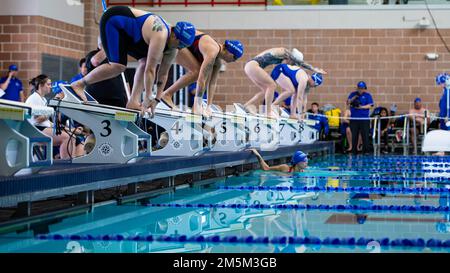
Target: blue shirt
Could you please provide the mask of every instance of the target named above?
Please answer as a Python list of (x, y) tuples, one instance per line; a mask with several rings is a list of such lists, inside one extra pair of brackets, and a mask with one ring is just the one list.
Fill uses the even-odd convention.
[[(450, 94), (450, 90), (446, 88), (444, 88), (444, 91), (442, 96), (439, 102), (439, 106), (440, 110), (439, 117), (443, 118), (448, 117), (450, 118), (450, 109), (448, 108), (447, 107), (447, 99), (448, 99), (450, 100), (450, 96), (449, 99), (448, 97)], [(440, 121), (441, 127), (441, 129), (446, 130), (450, 130), (450, 127), (447, 127), (443, 119)]]
[[(22, 83), (19, 79), (14, 77), (15, 78), (11, 78), (11, 79), (8, 86), (5, 91), (5, 94), (0, 98), (3, 99), (20, 102), (21, 101), (20, 97), (20, 93), (23, 89), (22, 87)], [(7, 78), (8, 77), (2, 77), (0, 80), (0, 84), (6, 82)]]
[(83, 75), (80, 73), (76, 75), (71, 79), (70, 83), (72, 83), (79, 80), (83, 78)]
[[(368, 118), (369, 116), (370, 109), (358, 109), (351, 107), (350, 109), (351, 113), (351, 117), (355, 117)], [(360, 96), (359, 98), (360, 102), (360, 106), (371, 105), (373, 106), (374, 103), (371, 94), (367, 92), (363, 92)], [(349, 100), (351, 99), (359, 93), (358, 91), (355, 91), (350, 94), (348, 98)]]
[[(308, 118), (312, 120), (317, 120), (316, 124), (313, 126), (316, 130), (320, 132), (323, 127), (325, 135), (328, 135), (329, 129), (328, 118), (324, 116), (322, 116), (314, 115), (313, 113), (309, 112), (308, 113)], [(323, 115), (323, 113), (319, 113), (321, 112), (317, 113)]]

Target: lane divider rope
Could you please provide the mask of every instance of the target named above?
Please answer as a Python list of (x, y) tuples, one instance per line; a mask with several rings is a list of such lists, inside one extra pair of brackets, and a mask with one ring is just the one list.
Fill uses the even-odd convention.
[(267, 245), (271, 244), (312, 245), (325, 245), (342, 246), (365, 247), (370, 243), (376, 241), (380, 246), (389, 247), (449, 248), (450, 248), (450, 240), (432, 239), (427, 240), (423, 238), (411, 239), (404, 238), (398, 239), (383, 238), (379, 239), (360, 237), (361, 238), (351, 237), (346, 238), (328, 237), (322, 239), (313, 236), (301, 237), (283, 236), (271, 237), (235, 236), (221, 236), (217, 235), (205, 236), (202, 235), (190, 236), (183, 235), (171, 236), (138, 235), (134, 236), (112, 235), (79, 235), (75, 234), (71, 235), (55, 234), (44, 234), (36, 236), (37, 240), (59, 241), (64, 240), (87, 241), (113, 241), (120, 242), (124, 241), (139, 242), (168, 242), (191, 243), (220, 243), (243, 244), (260, 244)]
[(220, 208), (243, 209), (259, 209), (296, 210), (311, 210), (334, 211), (379, 211), (402, 212), (450, 212), (450, 206), (437, 206), (419, 205), (415, 206), (409, 205), (369, 205), (365, 206), (348, 204), (349, 205), (333, 205), (321, 204), (317, 205), (303, 204), (234, 204), (228, 204), (224, 203), (220, 204), (188, 204), (168, 203), (160, 204), (146, 204), (143, 206), (152, 207), (184, 208)]
[(418, 194), (450, 194), (450, 188), (404, 188), (382, 187), (328, 187), (322, 186), (306, 187), (301, 187), (273, 186), (221, 186), (217, 189), (226, 190), (238, 190), (261, 191), (279, 191), (302, 192), (349, 192), (372, 193), (395, 193)]
[(329, 176), (302, 176), (298, 174), (295, 174), (291, 177), (295, 179), (301, 178), (310, 179), (333, 179), (346, 180), (344, 181), (351, 180), (367, 180), (371, 181), (375, 180), (384, 181), (415, 181), (426, 182), (424, 181), (431, 182), (450, 182), (450, 177), (410, 177), (388, 176), (375, 175), (367, 176), (355, 176), (351, 175)]

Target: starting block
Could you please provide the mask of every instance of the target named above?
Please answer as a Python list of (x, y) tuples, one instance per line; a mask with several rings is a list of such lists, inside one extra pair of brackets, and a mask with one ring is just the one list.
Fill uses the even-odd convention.
[(202, 116), (185, 112), (172, 110), (163, 103), (159, 103), (156, 108), (155, 115), (150, 121), (155, 124), (163, 128), (167, 134), (167, 144), (162, 148), (152, 152), (152, 156), (196, 156), (201, 154), (204, 152), (203, 145)]
[(300, 143), (305, 144), (309, 144), (313, 143), (319, 139), (319, 133), (316, 129), (312, 127), (310, 127), (316, 125), (314, 124), (319, 121), (306, 119), (307, 120), (300, 121), (299, 124), (299, 129), (301, 137), (300, 138)]
[(290, 146), (298, 144), (301, 140), (300, 125), (298, 120), (289, 118), (289, 114), (283, 109), (280, 118), (280, 145), (286, 146)]
[(43, 107), (33, 106), (23, 103), (0, 99), (0, 130), (2, 133), (0, 140), (0, 152), (2, 155), (0, 158), (0, 175), (5, 176), (25, 174), (36, 172), (41, 167), (52, 165), (53, 161), (52, 138), (47, 136), (31, 124), (28, 119), (35, 115), (42, 115), (51, 116), (55, 113), (51, 107)]
[(240, 151), (247, 148), (246, 134), (245, 127), (245, 116), (243, 116), (231, 113), (224, 113), (219, 107), (215, 105), (211, 105), (212, 113), (212, 118), (206, 121), (206, 125), (214, 129), (215, 135), (215, 144), (211, 147), (211, 151)]
[[(84, 156), (78, 157), (72, 159), (72, 163), (126, 163), (133, 159), (137, 159), (150, 156), (151, 136), (139, 128), (135, 123), (140, 115), (139, 111), (100, 104), (85, 91), (89, 103), (83, 103), (70, 86), (59, 84), (64, 93), (64, 99), (61, 100), (53, 99), (49, 101), (48, 105), (54, 108), (70, 118), (90, 128), (95, 137), (95, 145), (92, 151)], [(140, 152), (139, 148), (139, 141), (142, 145)]]
[(235, 113), (242, 116), (242, 115), (246, 117), (246, 126), (248, 129), (248, 137), (249, 143), (252, 148), (267, 149), (275, 149), (278, 147), (280, 138), (279, 137), (279, 131), (280, 124), (278, 120), (273, 119), (269, 119), (263, 116), (257, 115), (259, 116), (250, 115), (247, 113), (242, 104), (238, 103), (234, 103)]

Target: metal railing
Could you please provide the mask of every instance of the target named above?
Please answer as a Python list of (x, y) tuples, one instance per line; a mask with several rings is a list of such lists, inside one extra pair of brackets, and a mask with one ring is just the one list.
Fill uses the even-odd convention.
[[(419, 133), (417, 132), (417, 128), (415, 116), (424, 117), (425, 121), (421, 126), (422, 126), (420, 130), (424, 134), (426, 134), (428, 127), (428, 123), (429, 115), (428, 111), (425, 111), (423, 116), (416, 114), (411, 114), (401, 115), (398, 117), (404, 117), (402, 134), (402, 138), (403, 154), (407, 156), (410, 142), (410, 137), (414, 138), (413, 145), (413, 152), (416, 156), (418, 153), (418, 139)], [(374, 155), (380, 155), (381, 143), (381, 119), (392, 119), (392, 117), (380, 117), (376, 116), (378, 117), (374, 117), (374, 122), (372, 138), (374, 150)], [(412, 120), (412, 127), (411, 129), (410, 122)], [(410, 136), (411, 132), (412, 128), (412, 136)], [(390, 143), (386, 143), (387, 147)]]
[[(418, 138), (419, 134), (417, 131), (415, 116), (419, 116), (424, 118), (425, 120), (424, 124), (422, 124), (421, 131), (425, 134), (427, 133), (429, 125), (427, 124), (434, 119), (443, 119), (436, 116), (430, 115), (429, 111), (425, 111), (424, 115), (418, 114), (406, 114), (390, 116), (382, 117), (377, 116), (373, 117), (366, 118), (338, 117), (333, 117), (333, 118), (353, 120), (369, 120), (374, 122), (372, 128), (373, 130), (371, 135), (374, 151), (374, 155), (380, 155), (381, 143), (381, 119), (387, 119), (394, 120), (398, 118), (403, 118), (403, 128), (396, 128), (402, 131), (401, 144), (399, 143), (403, 148), (403, 154), (408, 156), (409, 152), (409, 146), (411, 142), (411, 137), (414, 137), (415, 141), (413, 143), (413, 153), (418, 155)], [(323, 114), (313, 114), (309, 113), (309, 115), (326, 117), (329, 118), (331, 117)], [(411, 128), (410, 122), (413, 124)], [(409, 135), (412, 133), (412, 136)], [(421, 141), (423, 142), (423, 138)], [(394, 146), (391, 147), (395, 148)]]
[(218, 6), (222, 5), (235, 6), (255, 5), (262, 6), (267, 6), (269, 1), (265, 0), (247, 1), (243, 0), (217, 1), (213, 0), (207, 1), (181, 0), (165, 1), (161, 0), (149, 1), (145, 1), (131, 0), (127, 1), (125, 0), (119, 1), (115, 1), (107, 0), (106, 2), (108, 7), (113, 6), (125, 5), (134, 7), (139, 6), (148, 6), (152, 7), (157, 6), (159, 7), (164, 6), (186, 6), (184, 7), (193, 6)]

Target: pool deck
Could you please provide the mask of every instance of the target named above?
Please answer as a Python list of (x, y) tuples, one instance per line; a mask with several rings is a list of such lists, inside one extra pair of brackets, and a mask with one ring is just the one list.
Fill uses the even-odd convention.
[[(84, 193), (88, 196), (88, 192), (120, 186), (131, 185), (141, 182), (146, 182), (162, 178), (169, 178), (169, 186), (175, 187), (174, 177), (183, 174), (198, 174), (203, 171), (213, 170), (224, 171), (228, 167), (237, 167), (257, 162), (257, 158), (248, 151), (239, 152), (207, 152), (197, 157), (152, 157), (141, 160), (135, 163), (123, 164), (73, 164), (66, 162), (55, 162), (53, 166), (42, 169), (37, 173), (30, 175), (7, 177), (0, 177), (0, 207), (8, 207), (23, 203), (27, 203), (48, 198), (71, 194)], [(317, 142), (312, 144), (301, 144), (294, 146), (281, 146), (277, 150), (268, 152), (260, 152), (266, 160), (289, 158), (295, 150), (301, 150), (308, 153), (334, 153), (334, 142)]]

